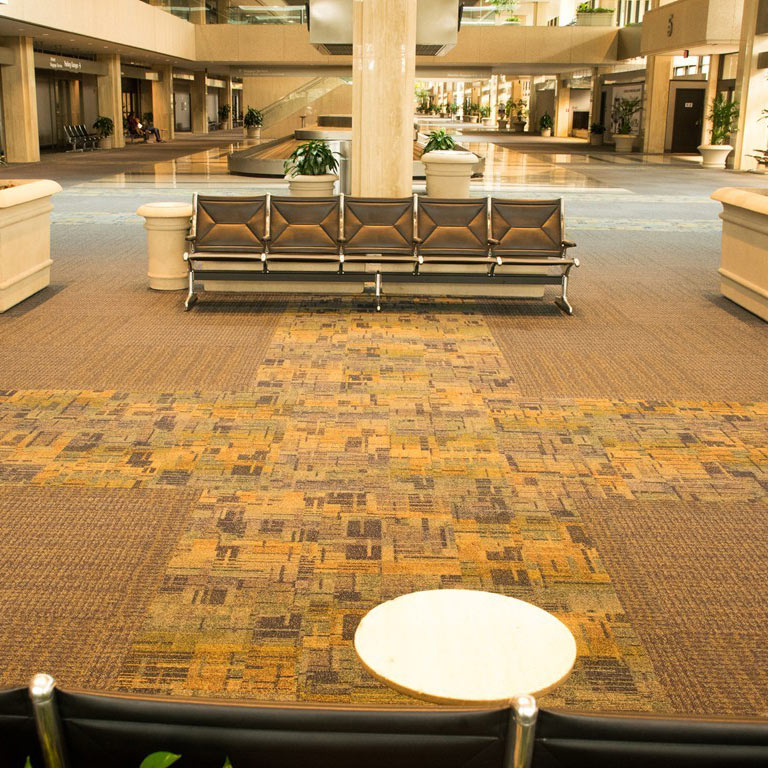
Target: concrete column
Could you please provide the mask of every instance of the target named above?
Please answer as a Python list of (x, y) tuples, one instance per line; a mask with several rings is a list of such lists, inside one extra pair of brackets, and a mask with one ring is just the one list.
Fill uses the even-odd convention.
[(559, 74), (556, 80), (555, 103), (555, 114), (553, 118), (554, 126), (553, 135), (559, 137), (567, 137), (569, 134), (569, 124), (570, 88), (563, 84), (568, 81)]
[(643, 132), (643, 152), (649, 154), (663, 154), (665, 149), (670, 83), (672, 76), (673, 56), (648, 56), (646, 66), (646, 79), (642, 120)]
[(413, 95), (415, 74), (416, 0), (353, 0), (353, 140), (352, 195), (402, 197), (411, 195), (413, 159)]
[(705, 95), (704, 112), (701, 141), (702, 144), (709, 144), (711, 135), (712, 125), (711, 121), (709, 117), (711, 105), (717, 94), (717, 87), (721, 56), (718, 54), (711, 54)]
[(600, 69), (595, 66), (592, 70), (591, 105), (590, 106), (590, 128), (592, 123), (600, 123), (600, 109), (602, 90), (600, 79)]
[(529, 99), (528, 132), (531, 133), (537, 133), (539, 126), (537, 112), (537, 94), (535, 86), (535, 77), (531, 77), (529, 87)]
[(758, 54), (768, 51), (768, 35), (755, 36), (759, 4), (759, 0), (744, 0), (736, 80), (735, 99), (739, 104), (738, 130), (731, 139), (731, 143), (734, 147), (734, 169), (743, 170), (755, 167), (755, 160), (747, 156), (757, 148), (766, 149), (766, 123), (758, 120), (768, 101), (768, 82), (764, 69), (758, 69)]
[(223, 129), (232, 129), (233, 111), (232, 84), (232, 78), (228, 75), (225, 79), (226, 85), (221, 94), (219, 103), (220, 107), (227, 104), (230, 107), (228, 119), (223, 123)]
[(106, 74), (97, 76), (97, 95), (99, 116), (110, 117), (114, 123), (113, 148), (119, 148), (125, 146), (125, 141), (123, 129), (121, 67), (120, 54), (105, 54), (97, 56), (97, 60), (105, 66)]
[(0, 67), (0, 76), (2, 80), (2, 105), (4, 117), (7, 161), (19, 163), (40, 161), (39, 149), (38, 124), (34, 62), (33, 39), (26, 37), (0, 38), (0, 44), (10, 49), (13, 55), (13, 64)]
[(159, 68), (160, 80), (152, 81), (152, 108), (155, 127), (165, 132), (169, 141), (175, 137), (175, 127), (173, 111), (173, 68), (169, 66)]
[(191, 93), (190, 104), (192, 133), (208, 133), (207, 99), (206, 72), (196, 72), (194, 81), (191, 85)]

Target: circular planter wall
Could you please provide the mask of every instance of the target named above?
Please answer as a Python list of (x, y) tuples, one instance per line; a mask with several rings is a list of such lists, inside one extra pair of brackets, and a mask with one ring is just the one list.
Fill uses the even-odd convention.
[(474, 167), (478, 160), (476, 155), (467, 151), (443, 150), (436, 150), (422, 155), (421, 159), (426, 168), (427, 197), (450, 198), (468, 198), (470, 182)]
[(337, 180), (338, 176), (334, 174), (315, 175), (299, 175), (289, 178), (289, 187), (291, 195), (299, 197), (331, 197), (334, 193), (334, 184)]

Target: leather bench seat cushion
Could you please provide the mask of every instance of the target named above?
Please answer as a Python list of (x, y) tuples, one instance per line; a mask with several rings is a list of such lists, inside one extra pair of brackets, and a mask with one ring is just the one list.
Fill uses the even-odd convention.
[(269, 251), (278, 254), (330, 254), (339, 252), (340, 203), (338, 197), (314, 198), (272, 197), (270, 208), (270, 236)]
[(417, 250), (425, 258), (429, 255), (452, 256), (488, 256), (487, 202), (485, 198), (457, 200), (430, 198), (419, 198), (417, 225), (417, 234), (421, 241)]
[(541, 257), (553, 256), (558, 258), (562, 253), (562, 211), (561, 200), (520, 201), (491, 198), (491, 237), (500, 242), (493, 247), (494, 255), (522, 256), (527, 255)]
[(203, 252), (248, 253), (261, 253), (264, 249), (264, 242), (266, 234), (266, 196), (256, 197), (216, 197), (199, 195), (197, 199), (195, 251)]
[(370, 252), (408, 255), (413, 253), (413, 233), (414, 229), (413, 198), (395, 198), (389, 199), (344, 197), (344, 254), (364, 254)]

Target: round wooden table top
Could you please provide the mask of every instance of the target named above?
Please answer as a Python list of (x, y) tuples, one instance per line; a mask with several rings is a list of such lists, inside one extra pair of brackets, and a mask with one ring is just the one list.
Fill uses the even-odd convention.
[(365, 615), (358, 626), (354, 640), (355, 649), (363, 665), (374, 677), (401, 692), (433, 703), (505, 705), (518, 694), (539, 695), (553, 689), (569, 675), (576, 659), (576, 643), (570, 630), (557, 618), (534, 605), (502, 595), (482, 591), (446, 589), (411, 593), (381, 604)]

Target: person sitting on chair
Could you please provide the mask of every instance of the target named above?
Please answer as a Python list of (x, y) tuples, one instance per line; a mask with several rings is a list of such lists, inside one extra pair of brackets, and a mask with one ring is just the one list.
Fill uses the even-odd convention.
[(142, 124), (134, 113), (129, 113), (127, 120), (129, 131), (134, 134), (143, 137), (146, 144), (149, 140), (149, 136), (154, 135), (157, 143), (162, 143), (163, 141), (160, 136), (159, 130), (154, 127), (147, 127)]

